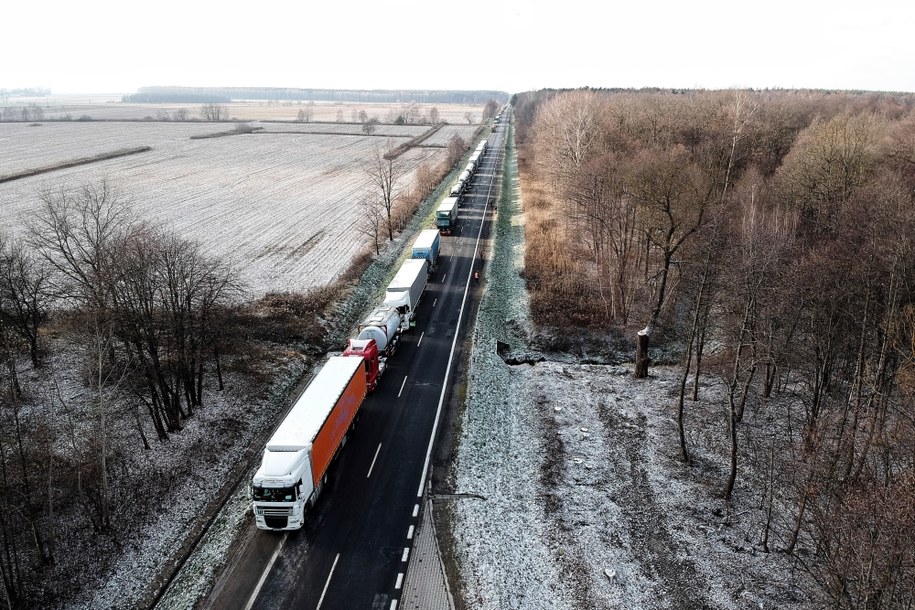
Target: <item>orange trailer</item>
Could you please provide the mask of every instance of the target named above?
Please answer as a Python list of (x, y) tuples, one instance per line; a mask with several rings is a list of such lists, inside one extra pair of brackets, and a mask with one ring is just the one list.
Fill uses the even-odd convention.
[(330, 465), (362, 404), (367, 392), (366, 368), (362, 356), (339, 356), (330, 358), (299, 398), (266, 445), (261, 466), (255, 474), (252, 484), (253, 507), (257, 526), (262, 529), (291, 530), (300, 528), (304, 522), (306, 508), (314, 504), (323, 486), (322, 481)]

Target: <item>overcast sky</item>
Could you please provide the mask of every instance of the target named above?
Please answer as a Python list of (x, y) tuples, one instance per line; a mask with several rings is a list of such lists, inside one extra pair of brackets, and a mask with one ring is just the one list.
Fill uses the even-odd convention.
[(122, 0), (54, 0), (40, 4), (11, 0), (0, 12), (0, 88), (49, 87), (56, 93), (129, 93), (146, 85), (259, 86), (330, 88), (492, 89), (513, 92), (551, 87), (670, 87), (715, 88), (744, 87), (819, 88), (915, 91), (915, 0), (675, 0), (550, 0), (428, 0), (416, 2), (381, 0), (231, 2), (161, 0), (136, 4)]

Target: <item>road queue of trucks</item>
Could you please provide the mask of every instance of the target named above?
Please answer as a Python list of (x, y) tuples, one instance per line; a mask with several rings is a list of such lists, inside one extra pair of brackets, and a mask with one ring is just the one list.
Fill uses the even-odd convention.
[(449, 192), (449, 196), (457, 198), (459, 206), (463, 201), (462, 196), (472, 182), (475, 173), (482, 161), (482, 157), (486, 152), (488, 144), (486, 139), (482, 139), (469, 159), (468, 162)]
[(344, 445), (367, 393), (375, 389), (390, 357), (399, 343), (401, 333), (412, 325), (418, 304), (426, 287), (428, 262), (426, 258), (414, 259), (405, 260), (386, 290), (385, 301), (360, 323), (357, 337), (349, 339), (343, 355), (330, 358), (307, 387), (266, 444), (260, 466), (252, 479), (251, 494), (256, 525), (261, 529), (278, 531), (300, 529), (307, 509), (313, 506), (327, 480), (328, 469), (333, 459)]
[[(307, 387), (266, 444), (261, 464), (252, 479), (251, 494), (256, 526), (261, 529), (279, 531), (302, 528), (307, 510), (314, 505), (327, 480), (330, 465), (345, 443), (368, 392), (375, 389), (386, 367), (387, 358), (393, 355), (402, 333), (415, 325), (416, 309), (427, 284), (429, 268), (437, 261), (440, 243), (439, 234), (450, 234), (458, 219), (458, 198), (453, 196), (445, 199), (436, 212), (437, 230), (423, 231), (414, 244), (410, 259), (405, 260), (386, 290), (384, 301), (359, 325), (357, 337), (349, 339), (343, 355), (330, 358)], [(485, 152), (485, 141), (478, 147), (479, 157)]]

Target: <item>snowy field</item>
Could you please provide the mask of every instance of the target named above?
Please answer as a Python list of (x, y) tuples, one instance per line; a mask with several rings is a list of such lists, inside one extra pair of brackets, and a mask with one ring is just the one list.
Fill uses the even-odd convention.
[[(674, 409), (679, 370), (656, 366), (647, 380), (634, 380), (631, 366), (584, 365), (556, 356), (536, 364), (507, 365), (497, 354), (497, 339), (522, 354), (529, 338), (521, 329), (529, 328), (527, 295), (522, 277), (524, 246), (523, 217), (513, 205), (499, 206), (500, 219), (495, 254), (474, 332), (466, 408), (461, 421), (454, 475), (452, 538), (462, 583), (452, 583), (466, 607), (476, 610), (653, 609), (713, 608), (718, 609), (797, 609), (811, 607), (801, 575), (783, 553), (764, 553), (756, 546), (765, 514), (740, 477), (730, 511), (719, 496), (726, 466), (723, 429), (707, 429), (690, 437), (696, 466), (686, 468), (679, 463)], [(707, 381), (701, 391), (706, 403), (689, 411), (702, 411), (712, 422), (721, 399), (715, 384)]]
[[(315, 133), (330, 133), (343, 135), (347, 134), (361, 136), (365, 135), (362, 123), (319, 123), (257, 122), (251, 124), (268, 133), (276, 132)], [(427, 125), (411, 125), (379, 124), (375, 127), (372, 135), (411, 138), (421, 135), (431, 128)]]
[[(43, 188), (76, 187), (105, 178), (131, 200), (142, 217), (167, 226), (186, 238), (201, 242), (210, 253), (234, 262), (252, 298), (271, 291), (302, 291), (334, 281), (365, 246), (367, 237), (359, 232), (360, 211), (357, 202), (369, 190), (369, 179), (364, 169), (377, 147), (388, 148), (406, 141), (407, 137), (371, 137), (363, 135), (251, 134), (191, 140), (190, 133), (224, 130), (224, 126), (166, 123), (154, 124), (47, 124), (41, 127), (2, 125), (2, 133), (14, 134), (10, 147), (26, 156), (28, 166), (82, 156), (83, 142), (91, 142), (91, 152), (151, 144), (153, 151), (76, 167), (0, 184), (0, 207), (11, 231), (21, 230), (29, 214), (38, 209)], [(408, 169), (398, 186), (408, 189), (421, 162), (441, 162), (445, 150), (416, 148), (400, 156)], [(96, 129), (105, 144), (94, 144)], [(24, 164), (18, 161), (3, 161), (10, 167)], [(51, 150), (45, 157), (32, 151)]]
[(424, 146), (447, 146), (451, 138), (456, 135), (463, 139), (464, 142), (468, 144), (472, 141), (474, 134), (480, 126), (477, 125), (445, 125), (435, 133), (421, 143)]
[(192, 136), (224, 131), (230, 127), (220, 124), (190, 123), (173, 124), (167, 123), (103, 123), (81, 122), (46, 122), (34, 126), (28, 123), (0, 123), (0, 176), (111, 152), (116, 150), (144, 146), (151, 146), (157, 149), (171, 149)]
[[(200, 103), (150, 104), (127, 104), (120, 101), (123, 94), (94, 96), (56, 96), (32, 98), (10, 98), (6, 105), (17, 107), (34, 103), (42, 108), (46, 120), (68, 117), (74, 120), (84, 116), (98, 120), (140, 120), (157, 117), (160, 111), (171, 113), (183, 109), (191, 119), (200, 118)], [(353, 115), (363, 111), (370, 117), (374, 116), (382, 120), (392, 114), (396, 116), (404, 107), (400, 104), (340, 102), (316, 102), (312, 105), (305, 102), (276, 102), (264, 100), (250, 101), (235, 101), (225, 104), (231, 118), (245, 121), (252, 120), (272, 120), (295, 121), (301, 109), (311, 110), (313, 121), (336, 121), (342, 111), (342, 121), (353, 122)], [(455, 124), (466, 124), (465, 114), (469, 112), (475, 122), (479, 122), (482, 115), (482, 105), (448, 104), (422, 104), (419, 108), (428, 112), (433, 107), (438, 108), (440, 120)]]

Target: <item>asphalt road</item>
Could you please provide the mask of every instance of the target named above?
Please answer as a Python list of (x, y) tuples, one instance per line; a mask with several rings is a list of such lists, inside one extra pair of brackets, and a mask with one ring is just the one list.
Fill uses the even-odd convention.
[[(253, 525), (207, 601), (207, 608), (269, 609), (292, 608), (335, 610), (396, 608), (408, 562), (428, 465), (428, 452), (440, 404), (447, 408), (447, 392), (442, 392), (453, 344), (458, 359), (463, 341), (454, 341), (460, 315), (462, 332), (467, 323), (475, 291), (471, 278), (474, 270), (484, 270), (477, 250), (488, 236), (492, 209), (488, 201), (497, 198), (505, 127), (490, 136), (490, 147), (460, 210), (458, 228), (452, 236), (443, 236), (439, 262), (419, 305), (415, 327), (404, 335), (377, 390), (364, 402), (358, 422), (345, 447), (330, 470), (330, 481), (300, 531), (284, 534), (257, 530)], [(466, 289), (468, 296), (463, 316), (461, 311)]]

